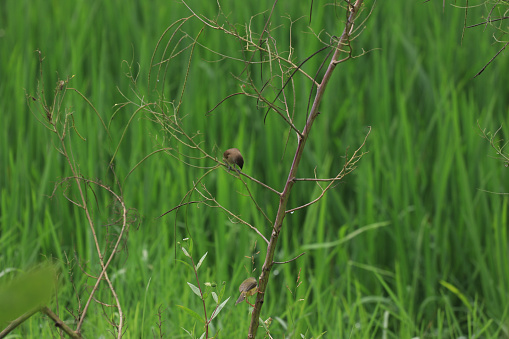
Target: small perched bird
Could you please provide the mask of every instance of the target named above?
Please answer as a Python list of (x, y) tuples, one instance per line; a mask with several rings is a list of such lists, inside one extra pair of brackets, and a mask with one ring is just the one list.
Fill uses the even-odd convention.
[(254, 308), (254, 305), (250, 304), (247, 299), (247, 297), (254, 295), (257, 291), (257, 279), (253, 277), (250, 277), (243, 281), (241, 285), (239, 286), (239, 290), (241, 293), (235, 305), (236, 305), (245, 300), (250, 305)]
[(229, 165), (237, 165), (241, 170), (243, 167), (244, 161), (242, 156), (240, 152), (237, 148), (233, 148), (226, 150), (223, 155), (223, 160), (225, 160), (228, 165), (229, 168), (231, 167)]

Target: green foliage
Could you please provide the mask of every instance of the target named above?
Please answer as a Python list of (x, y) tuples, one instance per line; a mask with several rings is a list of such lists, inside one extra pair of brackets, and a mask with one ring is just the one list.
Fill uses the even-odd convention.
[[(55, 290), (56, 274), (55, 268), (47, 264), (15, 277), (12, 281), (0, 285), (0, 304), (4, 306), (0, 311), (0, 326), (4, 327), (10, 322), (24, 314), (46, 305), (50, 302)], [(10, 307), (5, 307), (7, 304)]]
[[(496, 51), (488, 31), (468, 30), (460, 46), (464, 12), (435, 2), (379, 1), (353, 48), (375, 51), (339, 66), (332, 78), (299, 171), (301, 177), (331, 177), (343, 166), (343, 155), (359, 146), (369, 124), (372, 128), (365, 156), (356, 171), (317, 204), (287, 216), (275, 260), (286, 261), (306, 251), (298, 260), (276, 268), (266, 293), (263, 319), (273, 318), (268, 329), (274, 338), (329, 338), (477, 337), (492, 338), (509, 337), (509, 252), (507, 228), (507, 197), (482, 191), (506, 192), (505, 167), (490, 156), (495, 154), (481, 137), (476, 123), (492, 131), (508, 124), (508, 65), (503, 54), (479, 77), (471, 79)], [(88, 97), (108, 127), (109, 136), (91, 106), (78, 94), (68, 94), (64, 106), (73, 111), (76, 131), (71, 131), (72, 152), (83, 174), (116, 188), (119, 179), (126, 204), (142, 215), (139, 229), (131, 229), (125, 250), (112, 264), (110, 276), (123, 305), (127, 326), (125, 337), (139, 338), (162, 334), (168, 338), (187, 337), (185, 329), (198, 335), (204, 331), (192, 316), (177, 307), (197, 312), (204, 307), (186, 283), (195, 280), (194, 272), (175, 260), (174, 240), (193, 238), (193, 253), (209, 253), (199, 270), (202, 282), (226, 282), (223, 301), (237, 294), (236, 286), (262, 265), (264, 245), (250, 229), (234, 223), (220, 210), (189, 204), (178, 213), (155, 219), (178, 204), (205, 169), (191, 169), (160, 152), (139, 163), (163, 142), (157, 126), (131, 109), (113, 105), (127, 101), (116, 88), (134, 101), (133, 87), (148, 98), (158, 94), (147, 89), (149, 64), (159, 36), (172, 22), (190, 13), (181, 3), (164, 1), (141, 2), (55, 1), (51, 7), (44, 2), (3, 0), (0, 4), (0, 110), (2, 117), (0, 140), (0, 280), (10, 279), (12, 268), (24, 269), (49, 258), (60, 267), (58, 301), (49, 305), (62, 319), (72, 323), (84, 286), (90, 281), (79, 268), (82, 263), (93, 263), (87, 269), (99, 271), (93, 240), (83, 214), (59, 192), (50, 199), (56, 182), (70, 173), (50, 133), (29, 113), (24, 94), (37, 92), (39, 72), (43, 71), (48, 102), (59, 79), (71, 78), (69, 85)], [(208, 113), (224, 97), (239, 90), (233, 76), (242, 72), (243, 64), (213, 62), (218, 56), (198, 48), (190, 71), (197, 75), (185, 91), (190, 100), (181, 107), (187, 131), (200, 131), (206, 148), (220, 157), (225, 148), (236, 147), (243, 151), (245, 172), (278, 189), (286, 179), (295, 147), (292, 133), (286, 146), (287, 131), (276, 115), (269, 114), (266, 123), (257, 104), (237, 95)], [(272, 228), (252, 205), (240, 181), (225, 171), (218, 170), (213, 175), (215, 185), (206, 187), (227, 207), (252, 222), (267, 236)], [(248, 305), (227, 303), (211, 324), (213, 333), (233, 338), (244, 336), (249, 325)], [(306, 29), (308, 16), (293, 24), (294, 54), (297, 64), (323, 46)], [(187, 59), (183, 55), (163, 80), (165, 95), (173, 101), (181, 93)], [(24, 337), (50, 337), (55, 331), (46, 318), (36, 314), (15, 330)], [(255, 1), (242, 6), (230, 0), (222, 8), (232, 22), (242, 22), (267, 8)], [(341, 15), (326, 15), (330, 7), (314, 1), (311, 27), (317, 30), (324, 25), (335, 35)], [(309, 13), (309, 2), (280, 1), (273, 16), (287, 25), (286, 13), (294, 20)], [(88, 317), (83, 328), (86, 338), (105, 336), (110, 326), (98, 307)], [(98, 191), (88, 191), (94, 205), (94, 220), (99, 224), (108, 224), (111, 201)], [(311, 183), (296, 183), (289, 207), (299, 206), (321, 192)], [(239, 52), (239, 44), (216, 32), (200, 37), (218, 51)], [(265, 189), (250, 187), (269, 217), (275, 214), (278, 199)], [(303, 125), (310, 85), (299, 79), (296, 96), (301, 111), (296, 112), (296, 124)], [(190, 5), (209, 17), (217, 15), (216, 2), (192, 1)], [(303, 67), (313, 75), (323, 56), (313, 59)], [(202, 25), (195, 20), (184, 28), (195, 37)], [(276, 39), (289, 39), (283, 27), (273, 32)], [(43, 70), (39, 70), (37, 48), (44, 54)], [(108, 169), (114, 153), (116, 179)], [(260, 15), (252, 23), (263, 27), (265, 17)], [(482, 20), (471, 13), (467, 19), (473, 23)], [(208, 310), (219, 302), (208, 297)], [(98, 299), (108, 298), (107, 291), (99, 292)], [(128, 76), (137, 77), (136, 87)]]

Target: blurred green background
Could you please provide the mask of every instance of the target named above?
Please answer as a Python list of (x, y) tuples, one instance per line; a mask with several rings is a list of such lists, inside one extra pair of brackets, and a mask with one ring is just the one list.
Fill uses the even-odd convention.
[[(492, 40), (493, 28), (469, 28), (461, 41), (465, 11), (442, 1), (378, 1), (354, 45), (354, 54), (370, 53), (337, 66), (329, 85), (298, 173), (302, 177), (332, 177), (342, 168), (346, 149), (350, 155), (361, 143), (370, 125), (372, 130), (358, 168), (317, 204), (286, 217), (275, 260), (286, 261), (305, 251), (305, 255), (290, 264), (275, 266), (266, 295), (261, 319), (274, 318), (270, 329), (273, 337), (338, 338), (460, 338), (509, 338), (509, 256), (507, 226), (507, 197), (482, 191), (506, 192), (506, 169), (481, 135), (477, 124), (491, 132), (503, 127), (498, 136), (504, 139), (508, 119), (509, 93), (507, 52), (501, 54), (481, 76), (473, 78), (501, 47)], [(194, 262), (209, 252), (199, 272), (201, 282), (225, 283), (225, 297), (238, 297), (238, 285), (250, 275), (258, 276), (266, 248), (253, 231), (233, 222), (219, 210), (195, 204), (156, 220), (157, 216), (176, 206), (206, 169), (190, 168), (161, 151), (145, 160), (124, 180), (127, 174), (146, 156), (160, 147), (164, 132), (143, 114), (134, 115), (134, 104), (119, 109), (125, 101), (156, 100), (158, 94), (147, 87), (150, 60), (162, 32), (176, 20), (191, 14), (183, 4), (173, 1), (21, 1), (0, 1), (0, 110), (2, 117), (0, 151), (0, 280), (8, 281), (17, 273), (48, 259), (60, 266), (59, 287), (50, 308), (71, 325), (91, 286), (82, 269), (96, 275), (100, 271), (92, 236), (84, 214), (61, 193), (76, 199), (76, 191), (59, 189), (50, 199), (56, 182), (70, 174), (69, 167), (57, 150), (58, 141), (29, 111), (24, 93), (35, 94), (43, 71), (46, 100), (51, 100), (57, 81), (74, 75), (69, 85), (87, 97), (110, 128), (106, 132), (93, 109), (78, 95), (68, 91), (63, 106), (73, 113), (76, 129), (86, 142), (71, 129), (69, 146), (83, 176), (111, 185), (138, 214), (121, 253), (115, 258), (109, 273), (119, 295), (126, 318), (126, 338), (150, 337), (162, 331), (167, 338), (189, 337), (183, 328), (200, 336), (204, 327), (176, 306), (181, 304), (201, 314), (203, 307), (186, 282), (196, 283), (192, 270), (175, 260), (174, 225), (178, 241), (192, 236)], [(223, 60), (200, 46), (196, 48), (181, 110), (184, 127), (191, 135), (199, 130), (203, 148), (219, 157), (226, 148), (239, 147), (245, 158), (244, 172), (282, 191), (295, 149), (295, 137), (273, 112), (263, 124), (264, 111), (255, 100), (240, 96), (229, 99), (210, 114), (206, 113), (229, 94), (239, 92), (243, 63)], [(273, 15), (272, 34), (285, 54), (290, 15), (294, 21), (292, 33), (293, 61), (298, 64), (322, 46), (308, 27), (310, 2), (279, 1)], [(240, 181), (219, 168), (203, 181), (209, 191), (227, 208), (246, 219), (269, 237), (271, 229), (253, 205)], [(211, 326), (221, 337), (234, 338), (246, 336), (250, 318), (247, 304), (234, 306), (231, 299)], [(322, 31), (339, 37), (343, 14), (328, 3), (314, 2), (311, 27), (326, 43), (331, 38)], [(107, 195), (96, 188), (88, 191), (103, 248), (118, 229), (105, 227), (115, 216)], [(177, 105), (186, 74), (188, 53), (182, 53), (170, 63), (164, 83), (165, 98)], [(272, 3), (223, 1), (222, 10), (239, 30), (256, 14), (272, 7)], [(206, 30), (198, 41), (221, 53), (240, 56), (240, 43), (218, 31)], [(82, 328), (87, 338), (106, 337), (111, 329), (101, 307), (94, 303)], [(13, 332), (23, 337), (48, 337), (57, 330), (42, 315), (35, 315)], [(306, 79), (296, 76), (295, 125), (303, 128), (310, 86)], [(277, 211), (278, 196), (250, 182), (250, 190), (271, 220)], [(288, 208), (293, 208), (317, 197), (321, 191), (314, 183), (296, 183)], [(216, 1), (188, 1), (196, 12), (215, 19), (218, 12)], [(470, 9), (466, 24), (480, 23), (487, 9), (482, 6)], [(182, 31), (196, 37), (203, 24), (195, 19), (186, 23)], [(320, 54), (302, 67), (313, 76), (325, 54)], [(114, 163), (123, 187), (116, 185), (108, 165), (120, 142)], [(253, 29), (262, 30), (267, 12), (253, 19)], [(113, 303), (106, 287), (102, 287), (97, 295), (103, 302)], [(160, 57), (169, 36), (164, 37), (156, 55)], [(36, 50), (40, 50), (44, 59), (41, 71)], [(197, 161), (200, 166), (214, 166), (214, 161)], [(213, 300), (208, 298), (208, 316), (213, 310)], [(176, 259), (188, 261), (179, 250)], [(135, 87), (128, 75), (138, 76)]]

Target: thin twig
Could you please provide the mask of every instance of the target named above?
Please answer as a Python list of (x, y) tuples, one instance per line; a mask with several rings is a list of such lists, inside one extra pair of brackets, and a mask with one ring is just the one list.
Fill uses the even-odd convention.
[(342, 179), (342, 178), (335, 177), (335, 178), (299, 178), (295, 178), (292, 180), (297, 181), (308, 181), (321, 182), (338, 181)]
[(479, 23), (468, 26), (465, 28), (471, 28), (482, 25), (489, 23), (490, 23), (502, 20), (509, 19), (509, 16), (505, 16), (505, 17), (498, 18), (496, 19), (492, 19)]
[(285, 264), (296, 260), (303, 255), (307, 253), (305, 252), (304, 252), (300, 254), (292, 259), (291, 259), (287, 261), (282, 262), (278, 262), (274, 261), (273, 264)]
[[(367, 153), (365, 152), (360, 153), (362, 154), (358, 154), (364, 146), (371, 131), (371, 127), (369, 125), (369, 129), (365, 137), (363, 143), (359, 147), (353, 154), (345, 163), (342, 169), (338, 175), (334, 179), (330, 180), (325, 178), (325, 181), (330, 181), (329, 185), (325, 188), (323, 188), (321, 193), (318, 197), (311, 201), (305, 204), (295, 208), (286, 211), (286, 213), (292, 213), (296, 211), (307, 207), (319, 201), (329, 189), (331, 189), (336, 181), (342, 180), (346, 175), (350, 173), (355, 169), (355, 164)], [(316, 179), (312, 181), (321, 181), (320, 179)]]
[(210, 192), (206, 191), (209, 195), (210, 196), (207, 196), (200, 191), (195, 186), (195, 190), (205, 199), (213, 203), (212, 205), (208, 204), (207, 205), (207, 206), (215, 208), (219, 208), (226, 212), (228, 214), (239, 222), (247, 226), (253, 230), (268, 244), (269, 242), (265, 236), (254, 226), (253, 226), (221, 205), (215, 198), (211, 197), (209, 193)]
[(504, 45), (492, 58), (478, 73), (474, 76), (474, 78), (481, 74), (493, 61), (504, 49), (505, 51), (505, 49), (509, 43), (509, 40), (508, 42), (504, 44)]

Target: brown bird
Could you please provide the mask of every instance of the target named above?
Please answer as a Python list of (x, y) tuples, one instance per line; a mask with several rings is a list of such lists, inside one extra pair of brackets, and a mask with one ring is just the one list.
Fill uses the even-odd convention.
[(244, 161), (242, 156), (240, 152), (237, 148), (233, 148), (226, 150), (223, 155), (223, 160), (225, 160), (227, 164), (229, 169), (230, 169), (230, 165), (237, 165), (241, 170), (243, 167)]
[(257, 291), (257, 279), (253, 277), (250, 277), (243, 281), (241, 285), (239, 286), (239, 290), (241, 293), (235, 305), (236, 305), (245, 300), (250, 305), (253, 307), (255, 306), (251, 304), (248, 302), (247, 297), (254, 295)]

